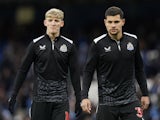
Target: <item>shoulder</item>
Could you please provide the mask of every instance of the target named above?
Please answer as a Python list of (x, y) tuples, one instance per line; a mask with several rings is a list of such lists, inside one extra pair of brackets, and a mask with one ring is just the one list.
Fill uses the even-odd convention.
[(45, 37), (45, 35), (41, 35), (43, 36), (38, 37), (34, 39), (33, 38), (33, 43), (35, 43), (41, 40), (43, 40), (41, 39)]
[(66, 37), (61, 35), (60, 38), (62, 38), (62, 39), (70, 44), (73, 44), (73, 41), (70, 39)]
[(129, 37), (137, 39), (137, 36), (133, 34), (125, 32), (123, 34)]
[(93, 41), (95, 44), (99, 42), (101, 40), (107, 36), (107, 34), (104, 34), (94, 39)]

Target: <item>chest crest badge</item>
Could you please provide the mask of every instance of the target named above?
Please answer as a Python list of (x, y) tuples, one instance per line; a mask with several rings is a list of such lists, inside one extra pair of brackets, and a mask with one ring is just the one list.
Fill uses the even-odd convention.
[(41, 50), (45, 50), (46, 49), (46, 45), (39, 45), (39, 49)]
[(60, 46), (60, 51), (63, 52), (67, 52), (67, 46), (64, 44)]
[(127, 45), (127, 50), (131, 51), (134, 50), (134, 47), (132, 43), (130, 41)]

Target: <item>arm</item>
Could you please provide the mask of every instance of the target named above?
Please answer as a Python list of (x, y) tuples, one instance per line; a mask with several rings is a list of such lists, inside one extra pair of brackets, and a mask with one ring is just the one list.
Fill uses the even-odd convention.
[(20, 88), (21, 88), (22, 85), (24, 81), (28, 71), (31, 65), (34, 58), (33, 43), (30, 43), (30, 44), (27, 49), (26, 53), (23, 58), (22, 61), (22, 62), (19, 69), (17, 74), (15, 80), (13, 88), (13, 91), (10, 99), (9, 100), (9, 109), (13, 114), (14, 107), (15, 101), (16, 103), (16, 98)]
[(142, 58), (140, 54), (139, 44), (137, 41), (137, 45), (135, 59), (135, 72), (136, 78), (140, 87), (141, 91), (142, 91), (141, 104), (143, 109), (147, 109), (149, 105), (149, 101), (150, 103), (149, 99), (148, 95), (149, 95), (147, 87), (147, 84), (145, 75), (144, 71)]
[(90, 48), (88, 54), (86, 65), (84, 70), (83, 77), (82, 92), (82, 99), (81, 106), (83, 110), (84, 111), (90, 113), (91, 107), (91, 103), (89, 99), (88, 98), (88, 94), (91, 83), (93, 76), (97, 63), (98, 57), (95, 43), (92, 43)]
[(81, 93), (80, 78), (80, 73), (78, 65), (78, 61), (77, 50), (75, 46), (76, 45), (73, 45), (69, 58), (69, 67), (71, 80), (72, 84), (75, 94), (76, 100), (75, 109), (76, 115), (79, 115), (81, 112), (80, 102), (81, 100)]

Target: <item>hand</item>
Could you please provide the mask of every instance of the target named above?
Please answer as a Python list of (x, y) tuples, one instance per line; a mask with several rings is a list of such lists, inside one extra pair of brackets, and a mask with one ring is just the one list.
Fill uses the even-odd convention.
[(8, 107), (9, 111), (13, 114), (14, 110), (14, 108), (16, 101), (16, 96), (13, 95), (13, 96), (9, 98), (8, 103)]
[(91, 101), (88, 99), (83, 99), (81, 103), (82, 110), (85, 112), (89, 113), (90, 115), (91, 111)]
[(142, 96), (141, 99), (141, 105), (143, 110), (147, 109), (150, 103), (149, 97), (147, 96)]

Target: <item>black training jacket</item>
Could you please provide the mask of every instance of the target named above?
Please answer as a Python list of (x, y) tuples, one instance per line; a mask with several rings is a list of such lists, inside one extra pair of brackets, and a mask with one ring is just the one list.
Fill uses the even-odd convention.
[(112, 39), (106, 34), (103, 35), (95, 39), (91, 45), (88, 56), (83, 76), (82, 97), (83, 98), (87, 98), (89, 89), (95, 68), (97, 72), (98, 86), (99, 100), (99, 104), (103, 104), (111, 106), (120, 105), (130, 103), (137, 100), (135, 84), (135, 79), (137, 80), (141, 89), (143, 95), (146, 96), (148, 95), (146, 80), (143, 68), (143, 64), (142, 59), (140, 54), (139, 45), (137, 38), (135, 35), (127, 33), (124, 32), (122, 38), (118, 41)]
[(25, 55), (24, 56), (23, 60), (15, 80), (14, 90), (14, 94), (17, 94), (23, 82), (32, 63), (33, 63), (34, 67), (35, 78), (34, 82), (33, 91), (33, 99), (34, 101), (43, 102), (59, 102), (68, 101), (67, 87), (67, 83), (68, 71), (69, 70), (70, 75), (72, 84), (75, 91), (76, 98), (80, 100), (80, 81), (78, 65), (77, 61), (77, 51), (75, 47), (75, 46), (71, 40), (63, 36), (61, 36), (57, 37), (54, 41), (51, 41), (48, 35), (44, 35), (35, 39), (30, 43)]

